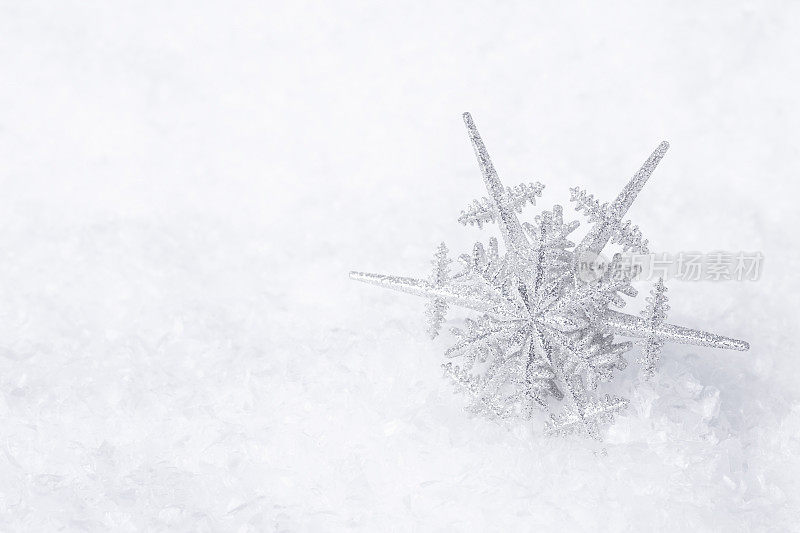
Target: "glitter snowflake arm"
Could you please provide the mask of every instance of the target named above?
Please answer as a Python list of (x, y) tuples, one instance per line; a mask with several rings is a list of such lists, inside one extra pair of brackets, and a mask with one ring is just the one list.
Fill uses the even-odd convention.
[[(484, 223), (497, 222), (497, 211), (495, 208), (495, 202), (488, 198), (484, 197), (479, 200), (476, 200), (464, 210), (463, 210), (457, 221), (465, 225), (476, 225), (481, 229)], [(528, 202), (535, 206), (536, 197), (541, 196), (544, 185), (538, 182), (533, 183), (521, 184), (513, 188), (509, 187), (505, 188), (505, 196), (504, 201), (515, 211), (519, 213)]]
[(616, 199), (605, 210), (605, 216), (595, 224), (591, 230), (575, 250), (577, 257), (582, 257), (586, 254), (598, 255), (613, 236), (618, 232), (620, 223), (656, 167), (670, 146), (665, 140), (654, 151), (635, 175), (631, 179)]
[[(661, 324), (665, 322), (669, 308), (667, 303), (668, 299), (665, 293), (667, 289), (664, 284), (663, 278), (659, 278), (651, 292), (651, 296), (646, 298), (647, 304), (646, 308), (639, 315), (644, 318), (650, 323), (652, 330), (654, 330)], [(646, 380), (652, 378), (659, 360), (664, 341), (655, 334), (652, 334), (642, 341), (643, 347), (643, 354), (639, 361), (643, 367)]]
[(461, 390), (472, 400), (472, 404), (466, 410), (475, 414), (482, 415), (492, 419), (506, 419), (509, 415), (509, 406), (496, 394), (489, 392), (486, 385), (486, 380), (480, 376), (471, 375), (468, 371), (462, 369), (458, 366), (451, 363), (446, 363), (441, 366), (445, 374), (449, 377), (456, 386)]
[[(610, 220), (612, 232), (610, 239), (612, 243), (618, 243), (622, 245), (624, 251), (631, 251), (644, 254), (649, 253), (648, 246), (648, 240), (644, 238), (640, 229), (629, 220), (617, 223), (612, 219)], [(609, 217), (609, 208), (607, 204), (601, 204), (594, 196), (576, 187), (569, 190), (571, 194), (570, 200), (576, 204), (575, 210), (581, 211), (588, 217), (590, 222), (601, 222)]]
[(437, 286), (425, 280), (406, 277), (350, 271), (351, 279), (410, 294), (434, 299), (439, 298), (445, 303), (472, 310), (487, 313), (499, 317), (512, 319), (521, 318), (519, 306), (514, 301), (506, 299), (500, 294), (495, 295), (473, 291), (451, 284), (444, 286)]
[(578, 375), (567, 375), (561, 365), (553, 363), (553, 351), (545, 348), (546, 341), (541, 332), (537, 329), (532, 336), (533, 345), (536, 351), (542, 354), (542, 356), (550, 362), (550, 367), (554, 372), (555, 375), (564, 386), (569, 394), (572, 404), (571, 412), (575, 415), (577, 423), (582, 427), (584, 432), (595, 440), (602, 440), (597, 423), (591, 418), (586, 416), (586, 408), (591, 405), (591, 400), (587, 395), (582, 381)]
[(585, 430), (587, 419), (595, 425), (602, 423), (609, 423), (613, 421), (614, 415), (626, 409), (629, 404), (627, 399), (607, 395), (602, 399), (591, 402), (586, 408), (582, 416), (572, 407), (557, 415), (551, 415), (551, 419), (545, 424), (545, 435), (564, 435), (578, 433)]
[(519, 252), (529, 249), (529, 244), (524, 234), (522, 226), (517, 217), (513, 206), (508, 203), (506, 197), (506, 190), (500, 181), (487, 150), (469, 113), (464, 113), (463, 118), (481, 170), (486, 188), (497, 212), (497, 221), (507, 249)]
[(462, 307), (483, 312), (487, 312), (493, 309), (492, 303), (459, 294), (444, 287), (438, 287), (425, 280), (413, 278), (397, 276), (351, 271), (349, 277), (354, 280), (418, 296), (433, 298), (439, 298), (446, 302)]
[[(432, 339), (437, 336), (445, 317), (448, 307), (447, 302), (441, 298), (436, 297), (429, 300), (426, 310), (426, 314), (428, 321), (428, 333)], [(447, 256), (448, 250), (445, 244), (441, 243), (437, 249), (433, 261), (434, 268), (429, 281), (431, 285), (438, 287), (442, 287), (449, 281), (449, 265), (450, 261)]]
[(492, 237), (489, 241), (489, 245), (488, 250), (479, 242), (474, 245), (472, 254), (462, 254), (459, 259), (464, 267), (464, 271), (456, 275), (455, 279), (459, 280), (474, 275), (480, 276), (488, 283), (493, 286), (498, 286), (506, 276), (506, 265), (504, 259), (500, 257), (496, 238)]
[(602, 321), (609, 332), (625, 336), (640, 338), (656, 337), (662, 340), (684, 344), (689, 344), (708, 347), (744, 351), (749, 350), (749, 344), (744, 341), (731, 338), (700, 330), (664, 323), (653, 327), (647, 319), (609, 309)]
[(523, 348), (527, 354), (526, 371), (526, 379), (531, 391), (534, 395), (534, 400), (540, 404), (544, 404), (546, 396), (550, 395), (560, 401), (565, 396), (556, 383), (557, 374), (549, 360), (546, 353), (541, 350), (541, 343), (537, 342), (533, 337), (535, 332), (531, 331)]
[(460, 340), (446, 351), (444, 356), (449, 358), (458, 357), (464, 357), (464, 370), (469, 370), (475, 361), (484, 362), (491, 355), (497, 357), (504, 353), (504, 345), (513, 333), (508, 324), (491, 319), (489, 315), (484, 315), (475, 320), (465, 318), (465, 329), (455, 328), (451, 330), (452, 334)]
[(632, 342), (613, 343), (613, 335), (600, 334), (588, 329), (569, 335), (550, 328), (547, 333), (560, 347), (562, 361), (561, 365), (566, 375), (580, 374), (585, 377), (587, 389), (595, 390), (599, 383), (611, 381), (613, 371), (617, 369), (623, 370), (628, 364), (622, 355), (632, 347)]

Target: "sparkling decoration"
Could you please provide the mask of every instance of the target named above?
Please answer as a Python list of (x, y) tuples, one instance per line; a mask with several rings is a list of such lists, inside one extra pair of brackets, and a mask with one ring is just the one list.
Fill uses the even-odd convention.
[(544, 411), (546, 434), (581, 433), (601, 441), (601, 424), (612, 422), (614, 415), (629, 405), (627, 399), (595, 393), (600, 383), (612, 381), (614, 372), (627, 366), (623, 354), (633, 348), (634, 341), (616, 342), (614, 335), (635, 338), (643, 353), (639, 359), (646, 378), (655, 373), (664, 341), (735, 350), (750, 349), (746, 342), (666, 322), (667, 300), (663, 278), (656, 281), (640, 317), (615, 310), (626, 305), (622, 296), (635, 297), (637, 292), (630, 284), (637, 270), (625, 269), (619, 253), (597, 277), (579, 275), (579, 263), (598, 256), (609, 243), (620, 245), (624, 252), (648, 253), (648, 244), (637, 227), (622, 219), (668, 149), (668, 142), (661, 143), (612, 203), (601, 203), (583, 190), (571, 189), (571, 199), (587, 217), (591, 230), (577, 245), (568, 239), (580, 222), (565, 222), (560, 205), (536, 215), (533, 223), (521, 223), (516, 214), (528, 203), (534, 204), (544, 188), (539, 182), (509, 188), (502, 185), (470, 114), (465, 112), (464, 119), (489, 196), (473, 202), (458, 217), (462, 224), (498, 223), (504, 246), (502, 254), (494, 236), (485, 245), (476, 243), (471, 253), (460, 256), (461, 270), (451, 275), (447, 246), (441, 244), (435, 254), (433, 272), (427, 280), (351, 271), (350, 278), (428, 298), (427, 314), (430, 336), (436, 337), (450, 305), (480, 312), (477, 318), (465, 320), (464, 327), (451, 330), (458, 341), (444, 353), (459, 363), (444, 363), (444, 372), (470, 399), (468, 411), (495, 419), (530, 419)]

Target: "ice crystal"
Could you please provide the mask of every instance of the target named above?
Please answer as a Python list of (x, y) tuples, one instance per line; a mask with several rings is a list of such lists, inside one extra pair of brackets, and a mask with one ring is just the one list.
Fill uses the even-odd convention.
[(644, 350), (640, 360), (647, 377), (655, 372), (661, 348), (666, 341), (747, 351), (746, 342), (694, 329), (666, 323), (667, 300), (663, 280), (657, 281), (640, 317), (615, 310), (626, 305), (623, 296), (635, 297), (637, 293), (630, 283), (637, 271), (623, 268), (619, 253), (599, 276), (580, 276), (577, 266), (584, 259), (598, 256), (608, 244), (619, 244), (624, 251), (647, 253), (647, 244), (638, 228), (623, 218), (668, 148), (666, 141), (660, 144), (613, 202), (603, 203), (579, 188), (570, 189), (577, 209), (585, 214), (590, 225), (589, 233), (577, 243), (569, 238), (580, 222), (565, 222), (561, 205), (535, 215), (533, 223), (521, 223), (516, 214), (528, 203), (534, 204), (544, 188), (539, 182), (504, 188), (469, 113), (463, 114), (488, 194), (462, 211), (459, 221), (464, 224), (498, 223), (504, 246), (502, 254), (496, 238), (490, 238), (487, 246), (477, 242), (470, 254), (460, 255), (461, 270), (451, 275), (445, 245), (440, 245), (433, 259), (434, 269), (428, 280), (357, 272), (350, 272), (353, 279), (428, 298), (429, 334), (437, 335), (449, 305), (479, 312), (478, 317), (466, 319), (464, 327), (451, 330), (457, 342), (446, 351), (445, 356), (458, 361), (443, 364), (444, 372), (470, 400), (469, 411), (494, 419), (530, 419), (544, 411), (546, 434), (581, 433), (601, 441), (601, 424), (612, 422), (615, 414), (627, 407), (627, 399), (594, 393), (601, 382), (609, 382), (627, 363), (623, 355), (633, 347), (633, 341), (615, 342), (615, 335), (635, 338)]

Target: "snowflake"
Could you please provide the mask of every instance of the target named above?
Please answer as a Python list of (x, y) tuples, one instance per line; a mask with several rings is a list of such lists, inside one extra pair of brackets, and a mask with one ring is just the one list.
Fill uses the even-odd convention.
[(460, 256), (461, 270), (451, 275), (447, 246), (440, 244), (433, 261), (433, 274), (426, 280), (351, 271), (350, 278), (428, 298), (427, 315), (431, 337), (436, 337), (450, 304), (481, 313), (476, 319), (466, 319), (464, 327), (451, 330), (458, 341), (446, 351), (446, 357), (459, 361), (443, 364), (444, 372), (470, 399), (469, 411), (495, 419), (531, 419), (539, 412), (546, 412), (545, 432), (549, 434), (582, 433), (601, 441), (600, 424), (612, 422), (615, 414), (627, 407), (627, 399), (594, 393), (600, 383), (613, 380), (614, 372), (626, 368), (624, 353), (633, 348), (633, 341), (615, 342), (615, 335), (635, 338), (643, 350), (640, 360), (647, 378), (655, 372), (664, 341), (747, 351), (747, 342), (664, 322), (668, 308), (663, 279), (658, 279), (640, 317), (615, 310), (626, 305), (622, 296), (635, 297), (638, 292), (630, 285), (637, 271), (624, 266), (621, 254), (616, 254), (610, 264), (598, 276), (581, 276), (577, 267), (583, 259), (597, 257), (609, 243), (620, 245), (625, 252), (649, 253), (640, 229), (623, 218), (666, 151), (669, 144), (662, 142), (612, 203), (603, 203), (578, 188), (571, 189), (571, 199), (591, 224), (588, 234), (577, 244), (569, 238), (580, 222), (565, 222), (561, 205), (539, 213), (532, 224), (520, 222), (517, 215), (527, 203), (535, 204), (544, 187), (540, 182), (505, 188), (500, 181), (470, 114), (465, 112), (464, 119), (489, 195), (472, 203), (459, 217), (461, 224), (498, 224), (505, 248), (501, 255), (497, 239), (490, 238), (487, 246), (477, 242), (471, 253)]

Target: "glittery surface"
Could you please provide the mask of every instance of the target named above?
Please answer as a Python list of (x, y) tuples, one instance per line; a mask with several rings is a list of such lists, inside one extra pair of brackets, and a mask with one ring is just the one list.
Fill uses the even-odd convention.
[(464, 113), (463, 117), (489, 197), (477, 202), (460, 216), (461, 223), (497, 222), (504, 246), (501, 254), (497, 241), (491, 238), (487, 249), (480, 243), (460, 258), (461, 270), (450, 276), (446, 248), (441, 245), (434, 259), (434, 271), (429, 280), (356, 272), (350, 278), (429, 299), (429, 332), (435, 337), (449, 304), (483, 313), (477, 320), (467, 319), (464, 328), (452, 331), (459, 340), (445, 355), (458, 361), (443, 364), (444, 371), (468, 397), (468, 410), (497, 420), (546, 417), (545, 431), (550, 434), (581, 433), (602, 441), (602, 424), (613, 421), (614, 414), (628, 406), (628, 400), (599, 393), (600, 383), (609, 381), (628, 364), (623, 354), (633, 348), (633, 342), (616, 342), (614, 335), (635, 338), (643, 351), (639, 359), (648, 378), (655, 374), (664, 342), (673, 342), (725, 349), (748, 350), (746, 342), (695, 329), (666, 323), (667, 300), (663, 280), (659, 279), (640, 317), (612, 309), (626, 305), (621, 295), (636, 296), (631, 284), (633, 272), (615, 276), (613, 267), (595, 279), (583, 279), (577, 275), (577, 265), (588, 254), (600, 254), (612, 240), (638, 252), (647, 250), (639, 229), (622, 220), (669, 147), (665, 141), (659, 145), (611, 203), (602, 205), (584, 192), (574, 188), (572, 198), (593, 224), (588, 233), (577, 245), (568, 239), (579, 223), (565, 222), (560, 205), (541, 212), (532, 224), (520, 222), (515, 211), (541, 193), (542, 184), (506, 188), (502, 184), (470, 113)]

